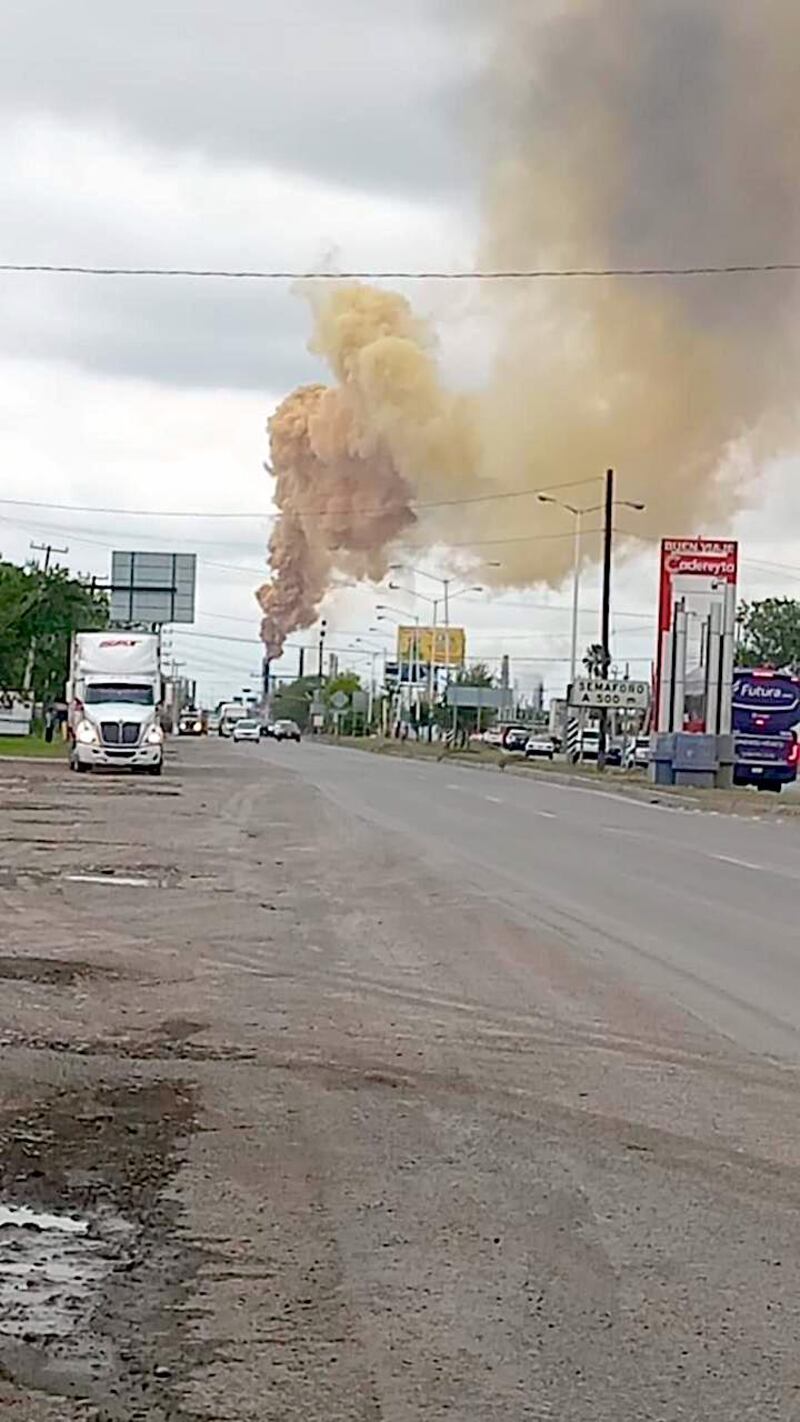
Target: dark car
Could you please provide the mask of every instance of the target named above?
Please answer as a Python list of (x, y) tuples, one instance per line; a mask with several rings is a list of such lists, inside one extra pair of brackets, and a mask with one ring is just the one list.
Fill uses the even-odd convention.
[(201, 713), (191, 709), (185, 709), (180, 716), (178, 724), (178, 735), (183, 736), (200, 736), (204, 734), (206, 727)]
[(301, 732), (297, 723), (289, 719), (280, 719), (275, 722), (271, 733), (273, 738), (278, 741), (290, 740), (300, 743), (301, 739)]
[(530, 728), (522, 727), (510, 727), (504, 732), (503, 743), (503, 749), (508, 752), (515, 752), (524, 753), (526, 746), (531, 734)]

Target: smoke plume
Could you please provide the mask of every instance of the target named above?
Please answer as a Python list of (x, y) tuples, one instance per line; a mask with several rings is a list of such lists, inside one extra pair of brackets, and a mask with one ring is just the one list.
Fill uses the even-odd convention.
[[(270, 547), (273, 581), (259, 593), (269, 646), (314, 618), (336, 567), (369, 577), (381, 572), (388, 547), (446, 548), (459, 567), (488, 560), (501, 567), (481, 570), (481, 580), (508, 587), (561, 581), (572, 556), (568, 516), (518, 491), (618, 471), (620, 497), (646, 501), (646, 513), (618, 512), (619, 539), (680, 535), (707, 526), (721, 533), (741, 505), (759, 461), (792, 447), (796, 436), (796, 278), (756, 272), (739, 276), (600, 277), (476, 283), (491, 371), (482, 392), (463, 397), (449, 388), (437, 363), (434, 334), (402, 295), (351, 283), (311, 289), (312, 349), (326, 359), (334, 384), (292, 395), (270, 423), (280, 519)], [(800, 196), (794, 151), (800, 127), (800, 6), (791, 0), (580, 0), (494, 0), (499, 24), (482, 110), (487, 166), (479, 269), (674, 267), (765, 263), (797, 259), (800, 246)], [(600, 484), (577, 484), (561, 496), (585, 508), (600, 502)], [(586, 555), (596, 556), (598, 519), (587, 517)]]

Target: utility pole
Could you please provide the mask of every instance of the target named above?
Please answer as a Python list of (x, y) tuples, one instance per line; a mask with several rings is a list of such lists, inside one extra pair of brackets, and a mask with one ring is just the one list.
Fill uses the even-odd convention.
[[(36, 637), (32, 636), (23, 678), (22, 694), (25, 699), (30, 695), (33, 684), (36, 655)], [(67, 555), (70, 549), (57, 547), (50, 544), (42, 544), (31, 541), (29, 545), (32, 551), (43, 552), (45, 556), (42, 570), (46, 575), (49, 571), (52, 553)]]
[(326, 619), (322, 619), (320, 626), (318, 653), (318, 677), (320, 689), (324, 681), (324, 647), (327, 628), (327, 623)]
[[(604, 522), (603, 531), (603, 577), (601, 623), (602, 675), (604, 679), (608, 678), (611, 659), (610, 646), (610, 615), (614, 498), (614, 469), (607, 469), (605, 479)], [(606, 768), (607, 754), (608, 712), (604, 709), (600, 712), (598, 754), (598, 771), (602, 772)]]
[(38, 543), (31, 541), (29, 545), (32, 551), (41, 552), (45, 554), (42, 570), (45, 573), (49, 572), (52, 553), (61, 554), (65, 556), (70, 552), (68, 547), (63, 548), (48, 544)]

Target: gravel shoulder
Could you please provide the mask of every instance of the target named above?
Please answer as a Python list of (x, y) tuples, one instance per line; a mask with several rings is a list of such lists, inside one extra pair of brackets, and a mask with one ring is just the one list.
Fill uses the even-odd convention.
[(567, 1422), (798, 1417), (800, 1093), (795, 1069), (738, 1050), (654, 995), (643, 995), (554, 932), (534, 933), (461, 875), (322, 796), (260, 749), (207, 742), (178, 745), (162, 782), (69, 776), (62, 766), (0, 765), (0, 979), (0, 1206), (79, 1222), (81, 1232), (0, 1223), (0, 1409), (14, 1422), (238, 1421), (563, 1419)]

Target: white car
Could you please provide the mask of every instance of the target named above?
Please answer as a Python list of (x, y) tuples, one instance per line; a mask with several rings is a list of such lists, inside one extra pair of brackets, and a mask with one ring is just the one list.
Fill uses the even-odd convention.
[(234, 742), (246, 741), (259, 742), (261, 731), (260, 724), (257, 720), (244, 718), (235, 722), (232, 731), (232, 738)]
[(553, 739), (548, 733), (537, 733), (529, 737), (525, 747), (525, 758), (545, 758), (552, 761), (555, 753), (555, 747)]
[(650, 735), (638, 735), (626, 750), (625, 765), (627, 769), (646, 769), (650, 762)]

